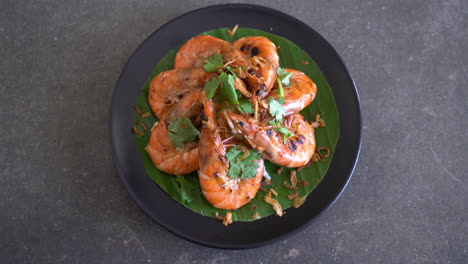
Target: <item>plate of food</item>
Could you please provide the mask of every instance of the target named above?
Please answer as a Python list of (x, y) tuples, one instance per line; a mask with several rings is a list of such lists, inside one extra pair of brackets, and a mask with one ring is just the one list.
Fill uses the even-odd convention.
[(144, 211), (163, 227), (181, 237), (206, 246), (235, 249), (256, 247), (275, 241), (304, 227), (336, 200), (350, 179), (358, 158), (361, 141), (361, 119), (358, 93), (350, 74), (332, 46), (310, 27), (285, 14), (265, 7), (238, 4), (207, 7), (180, 16), (157, 30), (140, 45), (126, 65), (115, 88), (110, 111), (110, 138), (115, 167), (129, 193)]

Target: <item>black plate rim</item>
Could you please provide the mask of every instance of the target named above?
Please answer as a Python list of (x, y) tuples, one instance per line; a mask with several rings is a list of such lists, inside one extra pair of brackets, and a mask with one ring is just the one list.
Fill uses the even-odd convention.
[[(247, 4), (219, 4), (196, 9), (178, 16), (174, 18), (157, 29), (144, 40), (140, 44), (128, 59), (118, 79), (114, 88), (109, 109), (109, 117), (108, 128), (109, 142), (111, 146), (112, 157), (113, 163), (124, 186), (134, 201), (138, 204), (139, 208), (155, 222), (169, 232), (179, 237), (200, 245), (214, 248), (225, 249), (244, 249), (255, 248), (271, 244), (287, 238), (299, 232), (309, 226), (335, 203), (347, 186), (356, 168), (360, 154), (362, 143), (362, 116), (360, 98), (358, 90), (354, 80), (346, 67), (342, 58), (336, 50), (325, 38), (312, 28), (298, 19), (287, 14), (271, 8), (259, 5)], [(328, 48), (334, 52), (337, 58), (342, 65), (345, 73), (353, 85), (353, 91), (357, 105), (357, 125), (359, 129), (358, 139), (356, 143), (353, 164), (341, 189), (332, 200), (330, 200), (320, 212), (303, 224), (292, 229), (288, 232), (277, 236), (272, 239), (261, 242), (238, 244), (220, 244), (212, 243), (192, 237), (186, 236), (181, 234), (176, 230), (162, 224), (153, 217), (149, 209), (145, 207), (143, 203), (135, 192), (130, 186), (128, 181), (124, 176), (117, 157), (115, 146), (113, 141), (112, 116), (117, 88), (132, 59), (150, 38), (169, 25), (182, 18), (198, 12), (221, 8), (241, 8), (241, 7), (257, 9), (278, 15), (294, 21), (302, 25), (315, 34)], [(341, 137), (341, 132), (337, 144)], [(166, 191), (159, 189), (163, 192)]]

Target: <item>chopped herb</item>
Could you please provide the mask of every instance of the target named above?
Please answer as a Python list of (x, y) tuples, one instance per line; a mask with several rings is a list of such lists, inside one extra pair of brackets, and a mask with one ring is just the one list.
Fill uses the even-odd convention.
[(277, 77), (278, 88), (279, 86), (278, 91), (280, 96), (284, 101), (284, 90), (279, 77)]
[(252, 178), (256, 176), (259, 165), (257, 162), (252, 162), (255, 160), (259, 160), (261, 157), (260, 153), (252, 149), (250, 150), (248, 155), (246, 158), (242, 159), (245, 154), (245, 152), (238, 150), (239, 146), (230, 149), (226, 154), (226, 156), (230, 162), (230, 167), (227, 175), (233, 179), (239, 179)]
[(287, 128), (283, 127), (279, 127), (276, 129), (279, 133), (283, 134), (283, 143), (286, 143), (287, 138), (291, 137), (293, 135)]
[(280, 122), (271, 120), (270, 122), (269, 120), (269, 124), (275, 127), (275, 130), (283, 135), (283, 143), (286, 143), (287, 138), (291, 137), (293, 135), (287, 128), (283, 127), (282, 127)]
[(222, 72), (219, 76), (218, 78), (221, 84), (221, 92), (224, 97), (228, 98), (229, 102), (233, 104), (239, 104), (238, 97), (236, 91), (234, 87), (234, 76), (226, 73)]
[(245, 113), (251, 115), (249, 114), (254, 114), (254, 112), (255, 112), (253, 107), (254, 105), (247, 100), (243, 99), (245, 100), (240, 100), (240, 104), (238, 105), (238, 109), (241, 113)]
[(206, 92), (206, 97), (209, 99), (213, 97), (215, 92), (219, 85), (219, 80), (215, 77), (214, 77), (204, 85), (204, 89)]
[(281, 123), (277, 121), (270, 120), (269, 123), (270, 125), (278, 127), (281, 126)]
[(230, 167), (228, 172), (228, 176), (234, 179), (240, 178), (239, 177), (239, 176), (241, 173), (241, 169), (239, 165), (232, 163), (231, 162)]
[(216, 72), (221, 68), (224, 66), (223, 61), (223, 56), (220, 54), (217, 53), (212, 56), (207, 58), (206, 62), (203, 65), (204, 68), (206, 72)]
[[(229, 65), (225, 67), (230, 73), (229, 74), (225, 72), (220, 73), (217, 79), (214, 77), (208, 82), (206, 83), (204, 87), (207, 92), (207, 97), (212, 98), (217, 88), (221, 85), (220, 89), (221, 95), (219, 95), (218, 101), (227, 98), (230, 103), (235, 104), (239, 104), (238, 97), (240, 97), (236, 91), (234, 87), (234, 79), (238, 76)], [(224, 67), (223, 60), (223, 56), (217, 53), (207, 59), (203, 66), (206, 72), (217, 72)]]
[(235, 159), (238, 155), (242, 153), (243, 155), (243, 151), (238, 150), (238, 146), (237, 146), (233, 148), (232, 148), (226, 153), (226, 157), (231, 161), (235, 160)]
[(290, 84), (290, 80), (289, 80), (293, 73), (286, 70), (280, 67), (278, 67), (277, 71), (277, 75), (279, 79), (285, 86), (289, 86)]
[(185, 142), (191, 141), (195, 139), (200, 136), (200, 132), (195, 128), (189, 118), (185, 117), (185, 118), (178, 117), (178, 118), (170, 122), (169, 121), (168, 129), (169, 131), (168, 136), (173, 142), (175, 147), (183, 147)]
[(228, 65), (227, 67), (226, 65), (226, 68), (235, 78), (238, 77), (236, 73), (233, 71), (232, 67)]
[(238, 90), (236, 90), (236, 94), (237, 98), (242, 98), (242, 95), (240, 91)]
[(283, 118), (285, 114), (285, 111), (279, 100), (274, 100), (271, 96), (268, 102), (269, 106), (269, 110), (270, 114), (274, 117), (276, 121), (282, 121)]

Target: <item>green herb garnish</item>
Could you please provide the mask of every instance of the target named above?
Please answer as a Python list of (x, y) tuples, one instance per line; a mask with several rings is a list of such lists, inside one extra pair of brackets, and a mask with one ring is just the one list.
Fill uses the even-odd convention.
[(219, 80), (215, 77), (214, 77), (204, 85), (204, 89), (206, 92), (206, 97), (209, 99), (213, 97), (215, 92), (219, 85)]
[(225, 69), (227, 69), (236, 79), (237, 75), (233, 70), (233, 68), (228, 65), (228, 66), (225, 67)]
[(275, 126), (276, 127), (281, 126), (281, 123), (277, 121), (270, 120), (269, 123), (271, 126)]
[(283, 136), (283, 143), (286, 143), (287, 138), (291, 137), (293, 135), (290, 131), (290, 130), (282, 126), (280, 122), (271, 120), (269, 123), (270, 125), (274, 126), (275, 131), (276, 131), (282, 134)]
[(241, 99), (238, 106), (238, 110), (242, 113), (250, 114), (254, 114), (254, 105), (247, 100), (245, 99), (242, 100)]
[(193, 140), (200, 136), (200, 132), (195, 128), (189, 118), (185, 117), (185, 118), (178, 117), (178, 118), (170, 122), (168, 126), (169, 133), (168, 134), (169, 138), (173, 141), (175, 147), (183, 147), (185, 143)]
[(290, 80), (289, 80), (293, 73), (291, 72), (289, 72), (284, 69), (280, 67), (278, 67), (277, 71), (277, 75), (279, 79), (285, 86), (289, 86), (290, 84)]
[(248, 156), (242, 159), (246, 153), (238, 149), (240, 147), (238, 146), (230, 149), (226, 154), (226, 156), (230, 162), (230, 167), (228, 172), (228, 176), (233, 179), (239, 179), (252, 178), (256, 176), (259, 165), (258, 163), (253, 161), (261, 159), (261, 154), (257, 152), (257, 151), (253, 149), (249, 150)]
[[(238, 97), (239, 97), (234, 87), (234, 79), (238, 76), (229, 65), (224, 68), (230, 72), (230, 74), (223, 71), (219, 75), (217, 79), (214, 77), (208, 82), (205, 84), (204, 88), (207, 92), (206, 96), (209, 98), (213, 97), (217, 88), (221, 84), (220, 90), (222, 98), (227, 98), (230, 103), (235, 104), (239, 104)], [(217, 72), (224, 67), (223, 60), (223, 56), (217, 53), (212, 56), (207, 58), (206, 62), (202, 64), (206, 72)]]
[(233, 75), (223, 72), (219, 75), (218, 79), (221, 84), (221, 90), (222, 95), (228, 99), (230, 103), (235, 104), (239, 104), (238, 97), (236, 91), (234, 87), (234, 77)]
[(285, 145), (287, 138), (288, 138), (292, 136), (293, 135), (287, 128), (283, 127), (280, 127), (276, 128), (277, 131), (283, 135), (283, 142)]
[(223, 60), (223, 56), (220, 54), (216, 53), (212, 56), (207, 58), (206, 62), (202, 64), (206, 72), (216, 72), (221, 68), (224, 66)]
[(279, 77), (277, 77), (278, 89), (279, 94), (282, 99), (284, 99), (284, 90), (281, 82)]
[(285, 114), (285, 111), (281, 103), (284, 103), (284, 98), (281, 98), (277, 100), (274, 100), (271, 96), (268, 101), (269, 106), (269, 110), (270, 114), (274, 117), (275, 120), (281, 122)]

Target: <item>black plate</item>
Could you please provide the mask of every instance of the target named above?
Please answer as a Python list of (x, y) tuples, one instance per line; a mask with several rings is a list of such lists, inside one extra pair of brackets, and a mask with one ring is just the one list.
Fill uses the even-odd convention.
[[(248, 248), (256, 247), (270, 243), (298, 231), (306, 226), (315, 217), (332, 205), (346, 186), (354, 170), (359, 154), (361, 143), (361, 119), (359, 97), (354, 83), (342, 60), (332, 46), (313, 29), (293, 17), (272, 9), (251, 5), (230, 4), (209, 7), (196, 10), (176, 18), (157, 30), (140, 45), (126, 65), (116, 85), (112, 99), (110, 111), (110, 139), (115, 166), (125, 186), (133, 198), (146, 213), (167, 230), (181, 237), (206, 246), (231, 249)], [(238, 222), (226, 227), (213, 218), (200, 215), (186, 208), (170, 197), (148, 176), (137, 148), (134, 135), (129, 131), (135, 120), (135, 114), (132, 106), (136, 103), (142, 87), (158, 61), (170, 50), (203, 31), (235, 25), (262, 30), (286, 37), (307, 52), (319, 67), (326, 78), (332, 90), (339, 113), (340, 135), (330, 166), (323, 180), (308, 197), (307, 202), (298, 209), (287, 210), (287, 214), (283, 217), (271, 216), (252, 222)]]

